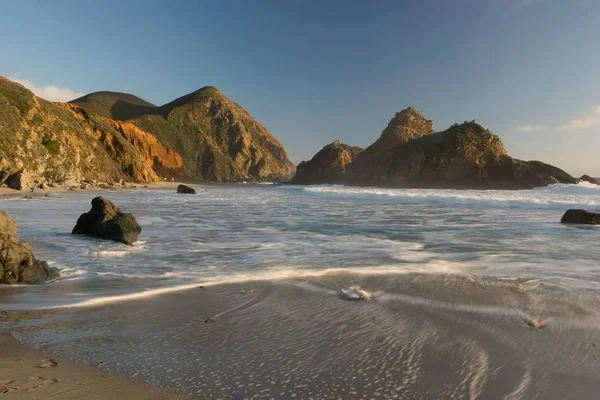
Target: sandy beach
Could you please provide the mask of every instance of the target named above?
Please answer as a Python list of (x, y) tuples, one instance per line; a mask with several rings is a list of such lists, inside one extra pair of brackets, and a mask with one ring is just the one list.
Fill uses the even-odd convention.
[[(99, 187), (90, 187), (86, 189), (76, 188), (71, 189), (62, 187), (58, 187), (42, 189), (36, 189), (35, 191), (17, 190), (6, 187), (0, 187), (0, 196), (6, 196), (30, 198), (42, 197), (56, 194), (74, 192), (86, 191), (105, 190)], [(144, 188), (149, 189), (163, 189), (176, 188), (178, 185), (186, 183), (180, 182), (165, 181), (163, 182), (154, 182), (146, 184), (132, 184), (127, 187), (117, 187), (111, 188), (108, 190), (127, 190)]]
[[(20, 386), (19, 399), (42, 395), (64, 400), (109, 389), (122, 398), (168, 398), (172, 395), (108, 375), (106, 371), (197, 398), (431, 398), (593, 399), (599, 385), (598, 338), (597, 299), (573, 298), (533, 288), (526, 282), (475, 282), (460, 277), (411, 275), (404, 276), (333, 273), (318, 277), (271, 282), (263, 281), (207, 286), (127, 301), (109, 300), (94, 307), (79, 307), (36, 312), (24, 319), (16, 313), (10, 332), (25, 343), (36, 345), (45, 355), (20, 345), (14, 350), (15, 341), (3, 336), (2, 371), (10, 371), (10, 376), (2, 377), (4, 387)], [(348, 299), (337, 288), (353, 284), (368, 289), (373, 297), (369, 301)], [(49, 355), (60, 364), (57, 368), (41, 369), (35, 367)], [(92, 366), (103, 361), (99, 369)], [(36, 386), (35, 392), (25, 391)]]
[(97, 367), (75, 364), (63, 358), (48, 355), (21, 344), (9, 334), (0, 334), (0, 394), (10, 399), (57, 399), (61, 400), (76, 399), (105, 399), (109, 398), (134, 399), (182, 399), (186, 397), (157, 388), (133, 382), (129, 380), (103, 371), (102, 366)]

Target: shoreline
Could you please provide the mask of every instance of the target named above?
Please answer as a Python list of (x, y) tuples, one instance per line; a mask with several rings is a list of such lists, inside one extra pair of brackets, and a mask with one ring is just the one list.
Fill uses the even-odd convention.
[(72, 189), (61, 187), (42, 189), (37, 189), (34, 191), (18, 190), (5, 187), (0, 187), (0, 198), (5, 197), (9, 197), (36, 198), (54, 194), (76, 192), (103, 190), (120, 190), (143, 189), (161, 189), (176, 188), (179, 184), (194, 185), (196, 184), (181, 182), (173, 182), (170, 181), (166, 182), (156, 182), (145, 184), (132, 184), (129, 186), (117, 187), (104, 187), (98, 186), (88, 187), (84, 189), (80, 188), (72, 188)]
[(0, 332), (0, 395), (7, 394), (12, 399), (29, 399), (52, 398), (63, 400), (78, 399), (84, 398), (92, 400), (99, 400), (109, 398), (123, 398), (135, 400), (150, 399), (156, 400), (179, 399), (186, 399), (183, 395), (170, 392), (160, 388), (145, 384), (138, 383), (123, 377), (104, 371), (101, 366), (95, 367), (86, 365), (76, 364), (61, 357), (56, 357), (49, 353), (41, 352), (21, 343), (10, 334)]

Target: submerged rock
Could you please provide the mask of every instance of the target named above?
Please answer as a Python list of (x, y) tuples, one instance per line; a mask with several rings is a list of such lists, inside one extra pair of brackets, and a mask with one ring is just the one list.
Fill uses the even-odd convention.
[(81, 234), (108, 240), (118, 241), (130, 245), (136, 242), (141, 231), (141, 228), (131, 213), (124, 213), (113, 203), (109, 200), (102, 197), (96, 197), (91, 201), (92, 207), (90, 211), (81, 215), (78, 220), (71, 234)]
[(43, 283), (49, 280), (56, 278), (59, 274), (57, 269), (48, 267), (47, 262), (36, 260), (32, 252), (31, 246), (27, 243), (20, 241), (17, 232), (17, 226), (14, 220), (4, 211), (0, 211), (0, 283), (7, 284), (34, 284)]
[(561, 219), (561, 223), (589, 224), (596, 225), (600, 224), (600, 214), (590, 212), (580, 209), (568, 209)]
[(600, 184), (600, 182), (592, 177), (588, 175), (582, 175), (579, 180), (598, 185)]
[(185, 185), (182, 184), (177, 187), (177, 193), (192, 194), (196, 194), (196, 190), (186, 185)]

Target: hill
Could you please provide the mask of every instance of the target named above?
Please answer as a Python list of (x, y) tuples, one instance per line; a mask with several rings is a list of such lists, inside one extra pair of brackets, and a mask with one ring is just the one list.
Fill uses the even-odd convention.
[(118, 120), (125, 121), (130, 119), (139, 117), (143, 115), (155, 113), (157, 109), (156, 106), (136, 96), (130, 94), (124, 93), (105, 91), (91, 93), (81, 97), (70, 102), (95, 113), (103, 117)]
[(163, 144), (176, 150), (183, 158), (185, 176), (191, 180), (224, 182), (239, 181), (276, 181), (289, 180), (296, 169), (289, 160), (286, 151), (279, 141), (240, 106), (230, 100), (217, 89), (209, 86), (183, 96), (162, 106), (157, 107), (135, 96), (121, 93), (107, 92), (93, 93), (71, 102), (104, 116), (131, 123), (143, 130), (152, 134)]
[(161, 180), (161, 176), (178, 177), (183, 176), (183, 161), (177, 153), (157, 142), (153, 136), (140, 130), (133, 133), (126, 129), (121, 129), (111, 120), (72, 104), (52, 103), (37, 97), (24, 87), (0, 76), (0, 183), (16, 189), (30, 190), (50, 186), (78, 187), (85, 183), (121, 182), (144, 183)]

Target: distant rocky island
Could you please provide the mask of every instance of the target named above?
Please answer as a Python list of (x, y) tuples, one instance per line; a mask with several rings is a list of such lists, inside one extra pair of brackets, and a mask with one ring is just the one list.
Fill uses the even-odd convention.
[(231, 182), (242, 181), (287, 181), (292, 178), (295, 169), (281, 143), (246, 111), (213, 87), (206, 87), (159, 107), (130, 94), (107, 92), (92, 93), (68, 103), (53, 103), (37, 97), (25, 87), (0, 76), (0, 184), (19, 190), (32, 190), (51, 187), (77, 188), (81, 187), (125, 185), (129, 183), (146, 183), (164, 180)]
[(561, 169), (538, 161), (523, 161), (508, 156), (500, 138), (474, 121), (456, 124), (441, 132), (436, 132), (432, 121), (427, 119), (415, 108), (409, 107), (395, 115), (376, 141), (364, 150), (336, 141), (324, 147), (311, 160), (299, 163), (292, 184), (333, 184), (366, 185), (402, 188), (511, 189), (526, 189), (556, 183), (574, 184), (580, 181)]

